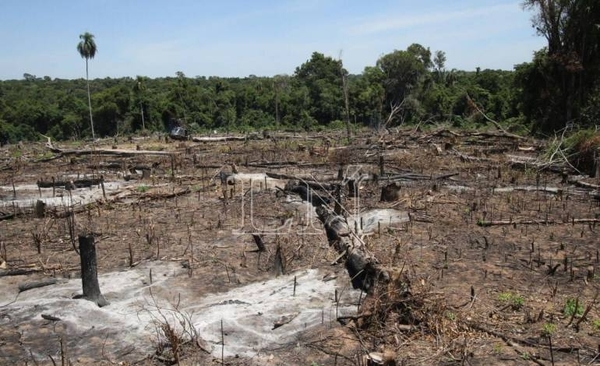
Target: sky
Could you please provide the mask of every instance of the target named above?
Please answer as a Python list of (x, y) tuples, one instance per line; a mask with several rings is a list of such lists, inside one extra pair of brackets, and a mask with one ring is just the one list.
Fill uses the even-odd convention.
[(187, 77), (206, 76), (230, 77), (290, 75), (316, 51), (343, 61), (344, 66), (353, 74), (360, 74), (366, 66), (374, 66), (379, 57), (395, 50), (404, 50), (413, 42), (446, 53), (448, 69), (473, 70), (477, 67), (484, 69), (513, 69), (514, 65), (531, 61), (534, 51), (545, 46), (545, 39), (535, 33), (531, 25), (532, 13), (523, 9), (519, 0), (221, 0), (0, 0), (0, 80), (22, 79), (24, 73), (44, 77), (71, 79), (85, 77), (85, 61), (79, 55), (76, 48), (81, 33), (94, 33), (98, 51), (89, 66), (90, 78), (147, 76), (152, 78), (170, 76), (181, 70)]

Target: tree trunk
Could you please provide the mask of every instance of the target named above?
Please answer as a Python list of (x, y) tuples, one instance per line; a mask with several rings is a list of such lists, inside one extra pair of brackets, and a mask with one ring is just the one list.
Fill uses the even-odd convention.
[(349, 105), (349, 101), (348, 92), (347, 77), (344, 73), (343, 70), (343, 66), (342, 69), (342, 78), (343, 88), (345, 107), (345, 120), (346, 128), (348, 143), (349, 145), (351, 138), (350, 118)]
[(144, 104), (140, 103), (140, 107), (142, 123), (142, 130), (145, 131), (145, 119), (144, 114), (143, 105)]
[(278, 130), (280, 126), (280, 122), (279, 103), (279, 93), (278, 88), (279, 87), (275, 86), (275, 97), (276, 95), (275, 102), (275, 111), (276, 123), (276, 127)]
[(367, 251), (361, 240), (356, 237), (352, 238), (353, 234), (348, 226), (344, 217), (337, 215), (325, 206), (320, 206), (316, 210), (319, 220), (323, 223), (329, 243), (336, 251), (345, 257), (345, 265), (351, 279), (352, 284), (354, 288), (359, 288), (369, 294), (379, 279), (386, 279), (390, 276), (380, 266), (375, 257)]
[(89, 83), (88, 63), (88, 59), (86, 56), (86, 79), (87, 85), (88, 103), (89, 107), (90, 121), (92, 133), (92, 139), (95, 140), (95, 136), (93, 120), (92, 111), (91, 101), (91, 97)]
[(108, 305), (109, 303), (100, 292), (97, 274), (97, 268), (96, 249), (94, 241), (94, 237), (91, 233), (86, 235), (79, 235), (79, 246), (81, 262), (81, 270), (83, 293), (82, 297), (95, 303), (100, 307)]

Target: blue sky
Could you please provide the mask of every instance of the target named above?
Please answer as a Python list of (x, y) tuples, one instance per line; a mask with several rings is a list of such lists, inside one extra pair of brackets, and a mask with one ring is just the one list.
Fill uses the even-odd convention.
[(514, 65), (531, 60), (533, 52), (545, 46), (544, 38), (536, 35), (530, 21), (532, 14), (524, 11), (519, 0), (282, 0), (76, 0), (0, 0), (0, 79), (21, 79), (24, 73), (55, 78), (78, 78), (84, 76), (84, 62), (76, 51), (79, 34), (88, 31), (94, 35), (99, 52), (90, 64), (90, 78), (117, 77), (142, 75), (151, 77), (174, 76), (178, 70), (189, 76), (234, 76), (290, 74), (316, 51), (337, 58), (341, 56), (345, 66), (351, 73), (361, 73), (365, 66), (373, 66), (380, 56), (415, 43), (447, 52), (447, 68), (470, 70), (477, 68), (512, 69)]

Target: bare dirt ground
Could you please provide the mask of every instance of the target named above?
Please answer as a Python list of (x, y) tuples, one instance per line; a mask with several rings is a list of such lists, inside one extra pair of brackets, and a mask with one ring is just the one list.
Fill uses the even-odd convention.
[[(497, 133), (471, 133), (439, 129), (428, 131), (403, 130), (382, 136), (364, 132), (348, 143), (342, 135), (284, 135), (247, 141), (167, 142), (156, 137), (100, 142), (94, 149), (139, 151), (135, 154), (71, 153), (92, 148), (83, 144), (57, 144), (65, 153), (52, 153), (43, 143), (5, 146), (0, 153), (0, 364), (50, 364), (68, 360), (74, 364), (203, 365), (224, 363), (228, 365), (366, 365), (382, 356), (389, 365), (567, 365), (600, 363), (600, 312), (598, 305), (600, 259), (598, 179), (556, 173), (556, 167), (540, 165), (543, 142)], [(350, 280), (337, 252), (330, 248), (322, 225), (309, 204), (284, 189), (290, 178), (312, 179), (324, 185), (343, 184), (342, 202), (348, 221), (383, 267), (389, 270), (391, 280), (368, 295), (351, 289)], [(100, 286), (111, 305), (97, 309), (92, 302), (72, 298), (81, 288), (77, 233), (95, 233)], [(92, 180), (103, 176), (104, 191), (97, 181), (90, 187), (38, 188), (38, 182)], [(401, 187), (397, 201), (380, 202), (381, 187), (397, 181)], [(19, 284), (56, 277), (56, 284), (19, 293)], [(35, 217), (34, 206), (38, 199), (47, 202), (45, 217)], [(262, 234), (267, 251), (258, 252), (252, 234)], [(171, 322), (178, 339), (167, 338), (162, 324)], [(346, 181), (359, 182), (358, 196), (353, 198)], [(167, 155), (150, 155), (143, 151), (163, 151)]]

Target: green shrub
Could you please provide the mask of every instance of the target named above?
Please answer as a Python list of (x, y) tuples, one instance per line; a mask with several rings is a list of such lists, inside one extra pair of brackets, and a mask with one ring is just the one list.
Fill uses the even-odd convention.
[(570, 317), (575, 315), (576, 316), (581, 316), (583, 313), (584, 309), (583, 304), (576, 299), (570, 298), (566, 300), (566, 303), (564, 309), (564, 315)]
[(514, 310), (518, 310), (522, 308), (524, 304), (524, 298), (520, 295), (516, 295), (510, 292), (503, 292), (498, 295), (498, 300), (504, 303), (506, 303), (510, 305), (513, 309)]

